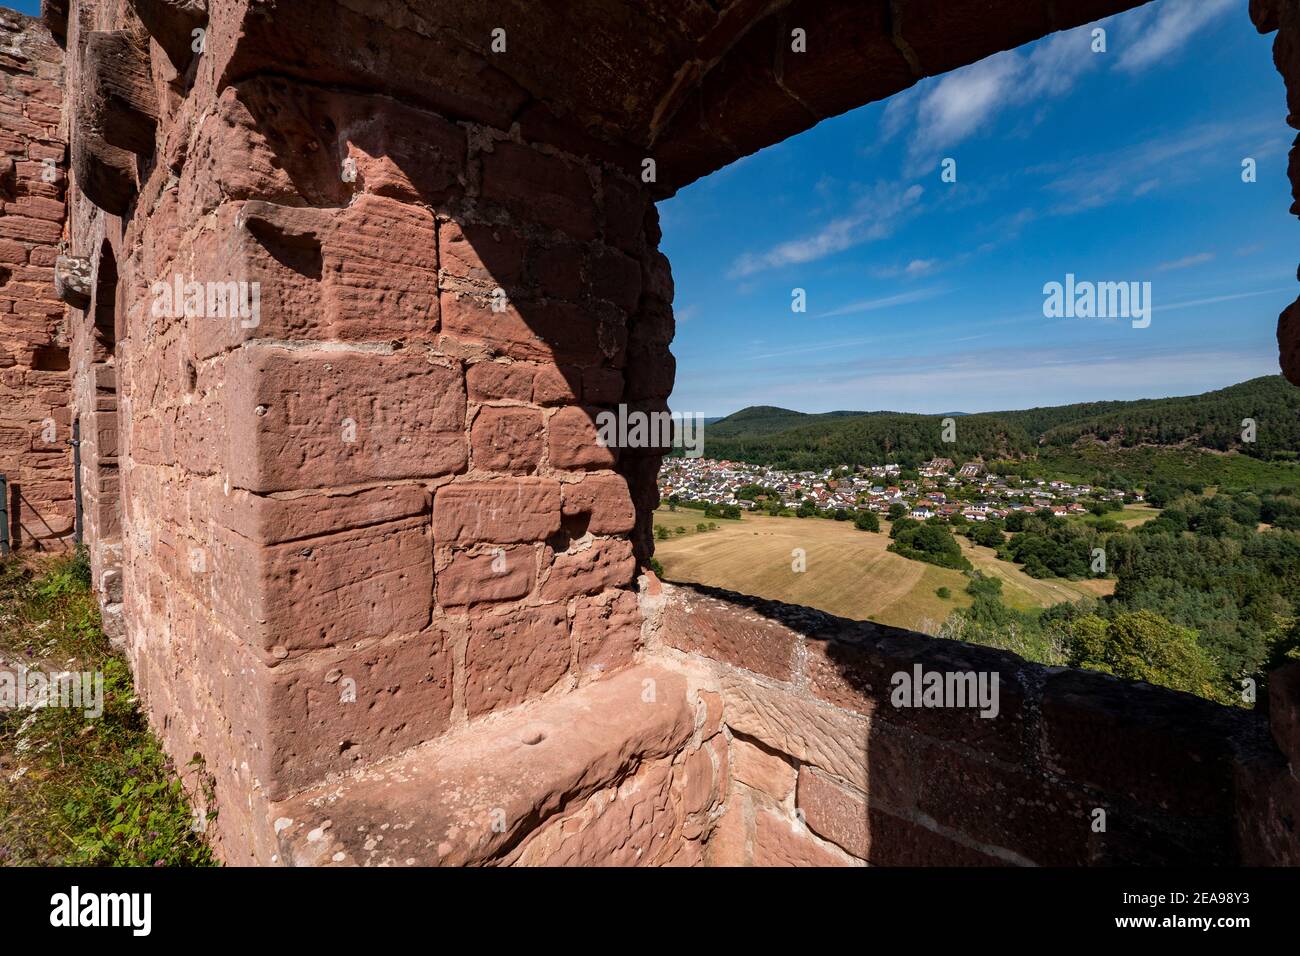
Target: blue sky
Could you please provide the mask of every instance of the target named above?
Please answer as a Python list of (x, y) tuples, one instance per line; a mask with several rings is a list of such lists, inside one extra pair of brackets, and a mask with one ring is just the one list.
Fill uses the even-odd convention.
[[(1297, 231), (1286, 174), (1289, 133), (1283, 85), (1271, 62), (1271, 42), (1250, 25), (1246, 0), (1160, 0), (1148, 6), (1005, 53), (818, 125), (810, 131), (733, 164), (660, 204), (664, 250), (674, 266), (677, 317), (675, 411), (720, 415), (757, 403), (805, 410), (981, 411), (1083, 401), (1190, 394), (1277, 372), (1276, 316), (1296, 295)], [(1091, 281), (1150, 281), (1155, 308), (1149, 328), (1137, 329), (1127, 320), (1045, 319), (1043, 285), (1071, 274)], [(1093, 25), (1106, 28), (1106, 53), (1091, 52)], [(940, 161), (956, 159), (957, 183), (941, 182)], [(806, 289), (807, 313), (791, 312), (793, 288)], [(1242, 182), (1242, 160), (1255, 159), (1257, 182)]]
[(7, 1), (2, 5), (30, 16), (39, 16), (40, 12), (40, 0), (5, 0)]

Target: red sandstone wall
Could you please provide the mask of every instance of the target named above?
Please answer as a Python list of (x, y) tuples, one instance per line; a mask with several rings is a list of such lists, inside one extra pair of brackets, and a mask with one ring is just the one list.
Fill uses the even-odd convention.
[[(157, 116), (151, 134), (112, 148), (84, 74), (92, 31), (143, 32), (127, 2), (73, 2), (66, 33), (76, 186), (70, 204), (71, 248), (105, 280), (72, 337), (76, 414), (83, 416), (93, 564), (108, 606), (118, 603), (139, 689), (171, 754), (204, 758), (218, 850), (233, 861), (373, 859), (342, 848), (320, 857), (331, 819), (409, 809), (442, 859), (441, 826), (476, 845), (448, 860), (579, 861), (631, 846), (657, 862), (1093, 862), (1177, 860), (1198, 839), (1212, 858), (1269, 859), (1294, 798), (1273, 750), (1247, 762), (1206, 715), (1202, 750), (1179, 748), (1173, 725), (1139, 712), (1114, 724), (1064, 677), (1016, 669), (998, 730), (951, 720), (907, 725), (882, 716), (870, 674), (915, 656), (916, 648), (848, 641), (821, 645), (794, 629), (698, 611), (651, 626), (655, 654), (692, 676), (653, 740), (640, 733), (633, 701), (615, 694), (602, 705), (623, 717), (593, 746), (582, 708), (643, 658), (642, 621), (632, 589), (637, 554), (647, 548), (658, 452), (601, 448), (591, 418), (619, 404), (660, 409), (672, 385), (672, 282), (636, 157), (576, 134), (504, 74), (459, 47), (442, 60), (409, 28), (405, 8), (383, 6), (384, 31), (365, 18), (319, 38), (338, 62), (317, 63), (312, 32), (259, 13), (244, 23), (244, 0), (212, 0), (206, 51), (196, 57), (155, 31), (143, 44), (146, 85), (131, 94)], [(499, 835), (476, 806), (433, 813), (451, 765), (477, 782), (488, 739), (518, 760), (497, 784), (515, 812)], [(157, 308), (177, 277), (184, 283), (258, 283), (257, 321)], [(1117, 806), (1128, 851), (1059, 824), (1100, 798)], [(529, 739), (498, 739), (502, 727), (544, 715), (574, 732), (552, 757)], [(355, 798), (337, 807), (338, 774), (404, 751), (396, 766), (426, 773), (423, 789), (378, 768), (347, 780)], [(1260, 794), (1269, 811), (1232, 818), (1247, 792)], [(440, 83), (415, 82), (399, 65), (435, 71)], [(400, 101), (363, 88), (412, 91)], [(1187, 782), (1201, 802), (1170, 790)]]
[[(221, 44), (236, 31), (212, 26), (213, 44), (182, 75), (154, 45), (151, 58), (158, 111), (157, 155), (139, 158), (134, 197), (121, 217), (98, 210), (79, 189), (72, 206), (74, 254), (90, 258), (100, 279), (110, 253), (119, 277), (114, 301), (115, 355), (89, 320), (74, 338), (75, 406), (83, 421), (88, 533), (96, 577), (110, 606), (121, 599), (128, 649), (152, 718), (173, 754), (202, 753), (215, 787), (218, 847), (233, 859), (274, 856), (268, 802), (548, 692), (562, 692), (632, 663), (641, 625), (634, 595), (634, 494), (643, 509), (652, 504), (657, 453), (625, 459), (595, 442), (594, 413), (622, 402), (662, 404), (670, 385), (671, 281), (656, 242), (655, 212), (631, 177), (610, 161), (541, 144), (468, 116), (443, 116), (386, 98), (258, 75), (221, 87)], [(261, 307), (256, 322), (157, 310), (156, 283), (170, 284), (257, 282)], [(127, 7), (74, 4), (66, 37), (72, 87), (91, 31), (137, 27)], [(625, 376), (631, 356), (654, 373)], [(507, 307), (491, 308), (498, 288)]]
[[(1031, 664), (1012, 654), (834, 617), (816, 611), (704, 588), (668, 587), (644, 599), (650, 621), (650, 649), (688, 668), (705, 667), (718, 694), (731, 783), (704, 858), (713, 865), (1266, 865), (1300, 864), (1300, 792), (1295, 707), (1300, 665), (1278, 673), (1272, 685), (1272, 737), (1264, 713), (1225, 708), (1194, 697), (1094, 673)], [(891, 700), (892, 676), (920, 664), (926, 672), (978, 672), (999, 674), (999, 714), (986, 719), (970, 708), (897, 708)], [(1104, 829), (1096, 828), (1098, 809), (1105, 811)]]
[(65, 144), (59, 130), (61, 114), (62, 54), (40, 21), (0, 8), (0, 472), (10, 480), (11, 541), (48, 548), (73, 531), (74, 508), (71, 476), (68, 355), (69, 331), (63, 304), (54, 295), (53, 264), (63, 238)]

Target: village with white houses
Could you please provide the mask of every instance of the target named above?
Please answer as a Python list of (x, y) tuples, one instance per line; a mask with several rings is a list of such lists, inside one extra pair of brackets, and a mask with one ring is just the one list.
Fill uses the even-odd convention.
[(659, 477), (660, 500), (671, 504), (735, 506), (745, 510), (771, 510), (775, 497), (785, 509), (815, 508), (817, 512), (864, 511), (899, 514), (898, 504), (907, 516), (918, 520), (961, 515), (974, 522), (1006, 517), (1016, 511), (1035, 513), (1046, 509), (1059, 517), (1086, 513), (1084, 499), (1141, 503), (1143, 494), (1057, 480), (1025, 479), (988, 473), (980, 462), (967, 462), (959, 467), (949, 458), (934, 458), (904, 478), (905, 470), (897, 464), (833, 468), (822, 471), (793, 472), (736, 461), (677, 457), (663, 459)]

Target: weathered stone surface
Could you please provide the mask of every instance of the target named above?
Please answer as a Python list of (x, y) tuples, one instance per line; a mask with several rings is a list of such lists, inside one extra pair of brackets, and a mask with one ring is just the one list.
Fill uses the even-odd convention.
[[(1193, 816), (1226, 815), (1231, 797), (1231, 736), (1246, 731), (1250, 715), (1219, 707), (1201, 699), (1159, 688), (1134, 686), (1103, 674), (1066, 670), (1049, 677), (1042, 696), (1043, 752), (1048, 769), (1104, 791), (1133, 799), (1148, 800)], [(1115, 746), (1117, 739), (1126, 742), (1122, 749)]]
[(762, 792), (779, 802), (784, 801), (795, 788), (797, 769), (784, 754), (766, 749), (741, 737), (733, 737), (731, 751), (732, 772), (735, 780)]
[(556, 819), (542, 826), (520, 850), (510, 854), (506, 861), (514, 865), (537, 866), (633, 866), (666, 864), (680, 846), (680, 810), (674, 789), (673, 767), (660, 762), (616, 786), (592, 795), (577, 812)]
[(59, 299), (77, 308), (84, 309), (90, 305), (91, 262), (85, 258), (77, 258), (59, 255), (56, 261), (54, 272), (55, 293)]
[(279, 544), (429, 514), (431, 496), (420, 486), (408, 484), (349, 490), (331, 489), (323, 492), (286, 497), (270, 497), (234, 490), (217, 498), (214, 503), (216, 516), (220, 524), (256, 544)]
[(830, 867), (852, 865), (847, 857), (838, 854), (817, 841), (802, 824), (792, 818), (787, 818), (765, 810), (756, 810), (755, 815), (755, 831), (753, 843), (753, 865), (763, 867)]
[(385, 523), (253, 549), (245, 539), (221, 533), (209, 543), (192, 547), (170, 570), (183, 582), (236, 631), (273, 657), (330, 646), (358, 638), (415, 633), (429, 624), (433, 579), (427, 519), (423, 517)]
[(489, 291), (500, 288), (507, 292), (518, 287), (524, 280), (524, 259), (527, 242), (516, 232), (508, 228), (486, 224), (450, 221), (440, 226), (439, 241), (442, 269), (447, 276), (467, 281), (472, 288)]
[(362, 196), (339, 217), (331, 240), (323, 245), (323, 314), (339, 338), (376, 341), (385, 339), (430, 340), (439, 328), (435, 219), (428, 211), (382, 196)]
[(577, 365), (591, 365), (613, 360), (622, 361), (626, 331), (611, 317), (595, 310), (560, 301), (528, 302), (482, 294), (443, 290), (440, 299), (442, 326), (445, 332), (463, 341), (479, 343), (506, 357), (528, 361), (569, 363)]
[(537, 573), (537, 560), (535, 546), (521, 545), (507, 548), (479, 548), (475, 550), (455, 550), (437, 570), (437, 603), (445, 608), (523, 598), (531, 592)]
[(580, 399), (582, 373), (579, 369), (561, 366), (543, 365), (537, 369), (533, 385), (533, 400), (542, 405), (563, 405), (576, 402)]
[(466, 705), (471, 717), (515, 704), (548, 690), (569, 673), (572, 654), (568, 623), (564, 606), (545, 605), (493, 614), (477, 614), (471, 619), (466, 654)]
[(597, 230), (595, 204), (592, 198), (593, 188), (584, 169), (560, 159), (514, 143), (500, 142), (482, 157), (483, 196), (486, 200), (503, 204), (522, 219), (535, 221), (561, 230), (568, 236), (579, 239), (593, 239)]
[(166, 53), (177, 70), (183, 72), (193, 57), (193, 30), (201, 28), (206, 21), (207, 0), (130, 0), (132, 7), (142, 22)]
[(475, 417), (471, 431), (472, 461), (476, 469), (507, 473), (525, 474), (535, 472), (541, 460), (544, 448), (542, 413), (537, 409), (485, 407)]
[[(1094, 837), (1092, 812), (1099, 803), (1077, 788), (1054, 783), (1038, 774), (991, 763), (926, 743), (914, 746), (912, 754), (921, 778), (917, 805), (926, 818), (981, 845), (998, 848), (1040, 865), (1079, 866), (1090, 861), (1092, 842), (1108, 840), (1131, 843), (1126, 851), (1133, 852), (1143, 840), (1117, 831), (1114, 820), (1105, 836)], [(1212, 846), (1201, 846), (1205, 860), (1215, 856)], [(1180, 862), (1177, 858), (1163, 860), (1169, 864)], [(1123, 815), (1113, 806), (1110, 813)]]
[(548, 421), (549, 462), (555, 468), (576, 470), (610, 468), (617, 462), (618, 449), (601, 444), (596, 424), (598, 409), (567, 405), (553, 413)]
[[(772, 750), (792, 756), (802, 763), (810, 763), (852, 783), (864, 791), (871, 792), (873, 786), (882, 786), (881, 781), (869, 779), (872, 771), (869, 760), (870, 727), (867, 722), (850, 713), (796, 697), (786, 692), (764, 686), (746, 677), (724, 674), (721, 678), (724, 720), (733, 730), (759, 741)], [(890, 781), (891, 789), (906, 791), (908, 768), (893, 768), (892, 774), (904, 777), (901, 781)]]
[(868, 857), (870, 844), (867, 801), (864, 796), (851, 790), (822, 774), (802, 766), (798, 773), (797, 807), (803, 812), (804, 821), (811, 830), (834, 843), (853, 856), (863, 860)]
[(152, 156), (158, 111), (148, 59), (147, 42), (143, 36), (124, 30), (103, 32), (91, 32), (83, 37), (82, 80), (95, 122), (109, 145), (145, 156)]
[(562, 487), (562, 511), (565, 518), (585, 521), (584, 530), (597, 535), (623, 534), (633, 529), (635, 522), (635, 512), (625, 478), (615, 473), (592, 473), (576, 482), (566, 482)]
[(470, 366), (467, 371), (467, 382), (470, 401), (513, 400), (523, 402), (529, 402), (533, 396), (534, 379), (537, 373), (537, 366), (525, 363), (481, 362)]
[(339, 648), (288, 667), (277, 667), (271, 672), (270, 713), (272, 740), (268, 772), (263, 778), (274, 796), (314, 783), (325, 773), (349, 770), (394, 754), (436, 736), (449, 728), (453, 700), (452, 651), (445, 634), (435, 629), (358, 648)]
[(548, 479), (513, 478), (484, 482), (466, 482), (447, 485), (436, 491), (434, 502), (434, 539), (439, 544), (486, 542), (504, 544), (543, 540), (560, 529), (561, 508), (559, 483)]
[[(62, 52), (39, 21), (8, 10), (0, 12), (3, 78), (0, 84), (0, 279), (0, 408), (0, 473), (8, 479), (8, 511), (12, 546), (60, 549), (73, 529), (71, 374), (69, 330), (78, 312), (67, 313), (64, 303), (83, 310), (90, 305), (91, 265), (88, 255), (64, 258), (60, 247), (65, 223), (66, 149), (61, 128), (63, 92)], [(50, 19), (56, 28), (66, 20), (66, 9)], [(98, 486), (97, 468), (87, 478), (87, 485)], [(94, 510), (93, 492), (86, 503)]]
[(584, 676), (598, 676), (630, 665), (641, 644), (641, 616), (635, 595), (630, 591), (617, 589), (591, 597), (578, 598), (571, 627), (576, 647), (579, 673)]
[(747, 816), (747, 804), (733, 791), (729, 798), (724, 811), (708, 839), (705, 859), (706, 865), (713, 867), (736, 867), (752, 865), (752, 837)]
[[(1024, 662), (1010, 653), (926, 638), (894, 629), (860, 625), (847, 634), (830, 618), (824, 628), (828, 636), (843, 636), (842, 640), (808, 640), (805, 646), (809, 689), (814, 696), (909, 731), (978, 747), (1009, 761), (1023, 761), (1032, 749), (1025, 730), (1025, 694), (1019, 672)], [(895, 707), (892, 697), (895, 675), (905, 674), (914, 679), (917, 665), (926, 673), (983, 675), (989, 688), (996, 674), (997, 688), (997, 715), (986, 716), (976, 700), (967, 700), (967, 706), (937, 708)]]
[(670, 591), (664, 614), (663, 640), (672, 646), (684, 651), (697, 653), (780, 680), (793, 680), (798, 636), (783, 625), (754, 613), (747, 613), (710, 596), (675, 588)]
[(541, 593), (544, 600), (565, 600), (573, 596), (629, 585), (634, 578), (636, 566), (630, 543), (625, 540), (610, 538), (591, 541), (575, 546), (574, 550), (557, 555), (548, 573)]
[(225, 417), (228, 437), (228, 466), (232, 483), (252, 491), (265, 492), (356, 483), (364, 480), (438, 476), (462, 469), (466, 462), (464, 386), (460, 368), (431, 363), (416, 355), (337, 351), (296, 351), (258, 346), (239, 351), (233, 362)]
[[(50, 17), (68, 42), (66, 118), (56, 44), (19, 15), (0, 12), (0, 259), (9, 281), (0, 324), (0, 468), (21, 493), (25, 540), (63, 536), (72, 525), (67, 440), (74, 416), (81, 430), (87, 540), (108, 626), (117, 619), (155, 724), (178, 762), (201, 752), (215, 779), (217, 851), (230, 862), (392, 862), (884, 864), (1295, 862), (1295, 781), (1255, 714), (1209, 717), (1124, 685), (1119, 694), (1001, 655), (736, 596), (646, 586), (639, 606), (632, 579), (649, 556), (660, 447), (601, 448), (593, 424), (600, 410), (664, 411), (673, 383), (673, 281), (652, 199), (815, 122), (992, 52), (1132, 6), (1134, 1), (918, 0), (892, 4), (649, 3), (515, 9), (504, 22), (487, 5), (287, 0), (258, 4), (136, 1)], [(912, 665), (1000, 672), (1000, 717), (890, 706), (889, 676)], [(259, 288), (257, 318), (156, 309), (158, 282)], [(1256, 25), (1279, 31), (1274, 59), (1288, 80), (1300, 76), (1295, 5), (1255, 2)], [(60, 253), (91, 264), (79, 322), (53, 293)], [(1106, 839), (1080, 837), (1075, 825), (1092, 798), (1119, 806)], [(1286, 698), (1272, 707), (1276, 741), (1294, 752), (1294, 716)], [(1289, 311), (1279, 329), (1284, 368), (1295, 378), (1297, 346)], [(60, 129), (70, 130), (73, 188), (66, 197)], [(487, 47), (497, 25), (510, 27), (508, 56)], [(790, 27), (807, 27), (808, 55), (790, 50)], [(202, 58), (188, 47), (194, 26), (207, 28)], [(129, 53), (113, 71), (103, 37)]]
[[(619, 781), (630, 768), (677, 753), (694, 729), (683, 678), (671, 672), (641, 667), (564, 696), (548, 699), (410, 752), (399, 759), (276, 805), (274, 816), (286, 821), (278, 831), (283, 860), (298, 864), (453, 865), (491, 860), (536, 824)], [(653, 700), (644, 700), (643, 685), (649, 679), (657, 689)]]

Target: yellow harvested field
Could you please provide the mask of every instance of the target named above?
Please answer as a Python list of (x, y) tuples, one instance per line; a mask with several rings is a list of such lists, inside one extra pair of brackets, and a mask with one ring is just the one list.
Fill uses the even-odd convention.
[[(656, 553), (668, 581), (699, 583), (821, 609), (844, 617), (867, 620), (934, 633), (951, 610), (972, 603), (965, 590), (968, 579), (963, 573), (907, 559), (889, 552), (888, 522), (882, 522), (882, 533), (859, 532), (850, 522), (747, 514), (740, 520), (711, 519), (685, 508), (673, 513), (661, 508), (653, 523), (675, 532), (680, 526), (687, 532), (656, 543)], [(993, 551), (960, 538), (966, 555), (978, 569), (1003, 579), (1003, 600), (1012, 607), (1031, 608), (1109, 593), (1114, 581), (1075, 582), (1033, 579), (1014, 565), (998, 560)], [(795, 571), (796, 549), (802, 549), (805, 571)], [(713, 521), (717, 530), (698, 532), (695, 526)], [(935, 591), (947, 586), (951, 597), (939, 598)]]

